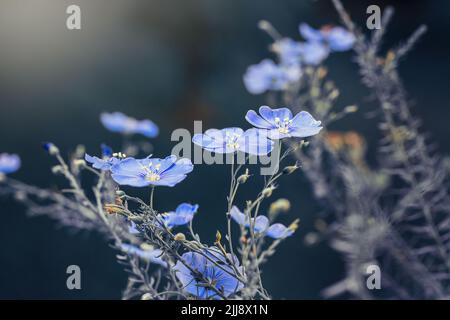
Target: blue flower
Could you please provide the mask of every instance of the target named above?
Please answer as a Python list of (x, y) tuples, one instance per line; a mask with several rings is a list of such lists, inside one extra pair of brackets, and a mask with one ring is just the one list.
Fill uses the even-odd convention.
[(150, 138), (157, 137), (159, 130), (156, 124), (149, 120), (137, 120), (122, 113), (118, 112), (112, 113), (103, 113), (100, 115), (100, 119), (103, 125), (110, 131), (115, 132), (126, 134), (140, 134)]
[(260, 94), (270, 90), (282, 90), (287, 88), (289, 84), (297, 81), (300, 79), (301, 73), (300, 66), (295, 64), (291, 65), (279, 66), (269, 59), (265, 59), (258, 64), (249, 66), (243, 78), (245, 86), (250, 93), (255, 94)]
[(136, 187), (155, 186), (168, 186), (172, 187), (185, 179), (187, 174), (193, 170), (193, 164), (189, 159), (185, 158), (177, 160), (177, 156), (171, 155), (164, 159), (154, 158), (137, 159), (133, 158), (127, 158), (119, 162), (111, 167), (112, 177), (119, 185), (127, 185)]
[(300, 112), (294, 118), (291, 111), (287, 108), (272, 109), (267, 106), (261, 106), (259, 110), (260, 116), (253, 110), (249, 110), (246, 115), (246, 120), (251, 124), (259, 128), (268, 130), (268, 136), (273, 139), (280, 139), (288, 137), (308, 137), (319, 133), (322, 128), (320, 121), (316, 121), (308, 112), (304, 111)]
[(167, 262), (166, 262), (162, 259), (162, 255), (163, 253), (161, 250), (157, 249), (143, 249), (133, 245), (127, 244), (121, 244), (120, 249), (125, 253), (136, 256), (148, 262), (150, 262), (166, 267), (168, 266)]
[(9, 174), (15, 172), (20, 168), (21, 164), (21, 160), (19, 156), (15, 154), (0, 153), (0, 174)]
[(318, 42), (306, 42), (302, 44), (301, 49), (301, 61), (306, 64), (309, 65), (318, 65), (329, 56), (329, 48), (324, 45)]
[(227, 297), (235, 293), (243, 288), (244, 284), (234, 276), (234, 267), (228, 264), (227, 260), (231, 261), (240, 274), (243, 274), (243, 269), (239, 264), (237, 257), (230, 254), (225, 257), (221, 251), (215, 247), (210, 247), (209, 249), (205, 249), (204, 253), (207, 257), (199, 253), (193, 252), (187, 252), (182, 255), (182, 259), (190, 268), (186, 267), (181, 261), (178, 260), (174, 268), (176, 275), (183, 285), (185, 291), (201, 299), (220, 299), (220, 297), (213, 288), (220, 292), (223, 296)]
[(344, 51), (348, 50), (352, 48), (355, 41), (355, 38), (353, 34), (347, 30), (341, 27), (332, 27), (326, 26), (318, 30), (311, 27), (307, 23), (303, 23), (299, 25), (299, 30), (302, 36), (309, 41), (316, 42), (322, 42), (329, 46), (332, 51)]
[(194, 215), (197, 211), (199, 206), (197, 204), (193, 205), (186, 203), (182, 203), (177, 207), (175, 211), (164, 213), (162, 216), (164, 223), (168, 228), (173, 228), (173, 227), (187, 224), (193, 219)]
[(289, 66), (295, 65), (301, 63), (309, 65), (316, 65), (320, 64), (323, 60), (327, 58), (329, 54), (329, 48), (323, 44), (317, 41), (301, 42), (295, 41), (289, 38), (285, 38), (275, 42), (273, 46), (273, 50), (279, 55), (280, 59), (282, 65)]
[(208, 151), (219, 153), (233, 153), (239, 151), (254, 155), (265, 155), (272, 151), (274, 142), (268, 139), (267, 132), (253, 128), (245, 131), (240, 128), (231, 127), (220, 130), (218, 129), (209, 129), (203, 134), (195, 134), (192, 140), (194, 144), (198, 145)]
[(279, 239), (288, 237), (294, 234), (294, 230), (291, 229), (287, 227), (280, 223), (276, 223), (272, 225), (267, 229), (265, 234), (270, 237), (275, 239)]
[(236, 206), (233, 206), (230, 212), (230, 214), (234, 221), (238, 223), (240, 225), (244, 227), (250, 228), (251, 224), (254, 224), (254, 231), (257, 233), (261, 233), (265, 231), (268, 227), (269, 225), (269, 221), (267, 217), (263, 216), (258, 216), (255, 220), (254, 218), (250, 218), (239, 210)]
[(282, 38), (284, 39), (278, 40), (274, 43), (272, 47), (274, 52), (276, 52), (280, 58), (281, 64), (290, 65), (290, 64), (299, 63), (302, 51), (302, 43), (293, 40), (289, 38)]
[(131, 234), (135, 234), (135, 235), (140, 233), (140, 232), (137, 228), (136, 223), (132, 221), (130, 221), (130, 225), (128, 227), (128, 232)]
[(270, 223), (268, 217), (261, 215), (255, 218), (250, 218), (239, 210), (236, 206), (233, 206), (230, 212), (230, 214), (234, 221), (235, 221), (243, 227), (250, 228), (252, 222), (254, 225), (254, 232), (257, 233), (263, 234), (270, 237), (275, 239), (279, 239), (287, 237), (292, 235), (295, 231), (280, 223), (276, 223), (269, 226)]
[(85, 160), (89, 163), (91, 163), (93, 168), (103, 170), (110, 170), (112, 166), (120, 162), (120, 159), (113, 157), (108, 158), (106, 157), (102, 159), (95, 156), (90, 156), (90, 155), (86, 153), (85, 156)]

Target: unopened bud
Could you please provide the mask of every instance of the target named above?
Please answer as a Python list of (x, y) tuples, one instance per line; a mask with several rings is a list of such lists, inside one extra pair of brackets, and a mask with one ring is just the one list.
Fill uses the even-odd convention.
[(152, 295), (150, 293), (146, 293), (141, 296), (141, 300), (150, 300), (152, 299)]
[(290, 210), (290, 205), (291, 207), (289, 200), (282, 198), (281, 198), (277, 200), (270, 205), (269, 214), (272, 215), (277, 214), (281, 212), (286, 212)]
[(55, 155), (59, 154), (59, 150), (53, 143), (49, 142), (46, 142), (42, 144), (42, 147), (51, 155)]
[(185, 235), (182, 233), (178, 233), (174, 236), (174, 240), (177, 241), (185, 241), (186, 239)]
[(216, 233), (216, 241), (214, 242), (219, 243), (220, 243), (222, 237), (220, 232), (218, 230)]
[(125, 196), (126, 195), (124, 191), (120, 190), (116, 190), (116, 196), (121, 197)]
[(357, 111), (358, 109), (358, 107), (354, 105), (349, 106), (345, 107), (344, 112), (347, 113), (353, 113)]
[(245, 173), (238, 177), (237, 182), (240, 184), (244, 184), (248, 179), (250, 177), (248, 169), (246, 169)]
[(273, 191), (275, 188), (274, 186), (270, 186), (266, 188), (262, 191), (262, 196), (266, 198), (270, 197), (271, 196)]
[(300, 167), (296, 164), (291, 166), (287, 166), (282, 170), (283, 174), (290, 174), (297, 170)]
[(53, 174), (58, 174), (62, 172), (63, 172), (63, 167), (59, 165), (57, 165), (53, 167), (52, 166), (51, 170)]
[(298, 225), (300, 221), (301, 220), (297, 219), (291, 223), (288, 227), (288, 229), (293, 231), (297, 230), (298, 226)]
[(81, 159), (77, 159), (73, 161), (73, 164), (76, 166), (82, 166), (86, 165), (86, 164), (85, 160)]

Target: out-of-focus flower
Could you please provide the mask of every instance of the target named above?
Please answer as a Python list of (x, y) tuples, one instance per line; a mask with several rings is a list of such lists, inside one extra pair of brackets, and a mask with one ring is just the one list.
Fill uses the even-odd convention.
[(21, 160), (19, 156), (15, 154), (1, 153), (0, 156), (0, 174), (9, 174), (15, 172), (20, 168), (21, 164)]
[(275, 223), (268, 228), (266, 232), (266, 235), (272, 238), (277, 239), (285, 238), (290, 236), (295, 232), (291, 228), (287, 227), (280, 223)]
[(264, 216), (259, 216), (255, 218), (257, 219), (251, 218), (250, 218), (239, 210), (236, 206), (233, 206), (231, 210), (230, 209), (230, 214), (234, 221), (238, 223), (240, 225), (244, 227), (250, 228), (251, 225), (254, 224), (254, 230), (256, 233), (260, 233), (265, 231), (268, 227), (269, 226), (269, 222), (268, 218)]
[(311, 27), (306, 23), (302, 23), (299, 27), (300, 34), (307, 40), (313, 42), (322, 42), (328, 45), (332, 51), (344, 51), (348, 50), (352, 48), (355, 41), (355, 38), (353, 34), (344, 28), (338, 26), (334, 27), (330, 26), (325, 26), (320, 29), (315, 29)]
[(277, 214), (281, 212), (286, 212), (290, 210), (290, 206), (291, 206), (290, 202), (288, 199), (280, 198), (271, 204), (269, 210), (269, 214), (272, 215)]
[(300, 57), (302, 50), (302, 43), (301, 43), (290, 38), (284, 38), (276, 41), (272, 46), (272, 50), (277, 53), (280, 59), (281, 64), (289, 65), (294, 63), (298, 63), (300, 61)]
[(292, 235), (297, 226), (296, 224), (292, 224), (291, 226), (287, 227), (280, 223), (276, 223), (269, 226), (269, 220), (266, 216), (261, 215), (255, 218), (250, 218), (239, 210), (236, 206), (233, 206), (230, 212), (231, 217), (239, 224), (249, 229), (253, 223), (254, 225), (254, 232), (268, 236), (275, 239), (279, 239), (287, 237)]
[(120, 162), (120, 159), (113, 157), (101, 159), (101, 158), (94, 156), (90, 156), (90, 155), (86, 153), (85, 158), (86, 162), (91, 163), (93, 168), (103, 170), (110, 170), (112, 166)]
[(128, 244), (121, 244), (120, 248), (123, 252), (128, 254), (137, 256), (142, 259), (148, 262), (154, 263), (160, 265), (164, 267), (167, 267), (167, 262), (162, 259), (162, 255), (163, 253), (161, 250), (157, 249), (152, 249), (148, 248), (144, 249), (138, 247), (134, 245)]
[(366, 148), (366, 144), (364, 139), (359, 133), (352, 131), (347, 132), (328, 132), (325, 136), (325, 141), (327, 146), (331, 151), (336, 152), (346, 153), (355, 164), (361, 164), (363, 160), (365, 154)]
[(327, 58), (329, 54), (329, 50), (327, 46), (319, 42), (315, 41), (301, 42), (295, 41), (289, 38), (285, 38), (275, 42), (272, 47), (275, 52), (279, 55), (282, 66), (283, 65), (289, 66), (302, 63), (309, 65), (316, 65), (320, 64), (323, 60)]
[(318, 42), (306, 42), (302, 44), (301, 48), (301, 52), (300, 59), (301, 57), (301, 62), (308, 65), (318, 65), (329, 56), (329, 48), (324, 45)]
[[(243, 270), (236, 256), (229, 254), (225, 257), (223, 253), (216, 247), (211, 247), (203, 251), (204, 255), (196, 252), (187, 252), (182, 255), (183, 262), (177, 261), (174, 270), (176, 275), (183, 285), (185, 291), (201, 299), (220, 299), (221, 297), (216, 291), (220, 292), (225, 298), (242, 289), (244, 284), (233, 275), (235, 267), (243, 275)], [(231, 261), (234, 265), (229, 265), (228, 261)], [(185, 262), (189, 268), (184, 264)]]
[(221, 153), (233, 153), (239, 151), (254, 155), (265, 155), (272, 151), (274, 143), (268, 137), (267, 132), (253, 128), (245, 131), (240, 128), (231, 127), (233, 128), (226, 128), (221, 130), (217, 129), (209, 129), (203, 134), (195, 134), (192, 140), (194, 144), (198, 145), (204, 149), (212, 152)]
[(193, 164), (189, 159), (183, 158), (178, 160), (174, 154), (163, 159), (155, 158), (136, 159), (134, 158), (127, 158), (119, 162), (111, 167), (112, 177), (119, 185), (127, 185), (136, 187), (155, 186), (167, 186), (172, 187), (185, 179), (188, 173), (190, 173), (193, 169)]
[(173, 227), (187, 224), (193, 219), (194, 215), (197, 211), (199, 206), (197, 204), (193, 205), (186, 203), (182, 203), (177, 207), (175, 211), (170, 212), (162, 214), (163, 221), (168, 228), (173, 228)]
[(159, 132), (157, 125), (151, 121), (147, 119), (143, 120), (137, 120), (122, 113), (118, 112), (112, 113), (103, 113), (100, 115), (100, 119), (103, 125), (110, 131), (115, 132), (126, 134), (140, 134), (150, 138), (156, 137)]
[(302, 111), (293, 117), (292, 112), (287, 108), (272, 109), (267, 106), (261, 106), (259, 109), (260, 116), (253, 110), (248, 111), (245, 118), (251, 124), (256, 127), (263, 129), (267, 129), (269, 137), (273, 139), (280, 139), (288, 137), (308, 137), (319, 133), (322, 128), (321, 126), (321, 122), (316, 120), (306, 111)]
[(140, 232), (137, 228), (136, 223), (132, 221), (130, 221), (130, 225), (128, 227), (128, 232), (131, 234), (139, 234)]
[(300, 79), (301, 73), (300, 64), (276, 65), (271, 59), (265, 59), (258, 64), (249, 66), (244, 76), (244, 83), (248, 91), (253, 94), (260, 94), (273, 89), (274, 91), (286, 89), (290, 83), (296, 82)]

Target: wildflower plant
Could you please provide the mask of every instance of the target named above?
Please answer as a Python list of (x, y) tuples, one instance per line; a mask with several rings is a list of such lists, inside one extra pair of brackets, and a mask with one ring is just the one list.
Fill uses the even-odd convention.
[[(216, 228), (216, 239), (213, 244), (204, 243), (193, 227), (193, 220), (203, 216), (199, 204), (181, 203), (172, 211), (165, 212), (154, 206), (155, 189), (166, 187), (175, 187), (195, 173), (194, 166), (189, 158), (177, 158), (174, 154), (160, 159), (149, 155), (144, 158), (137, 158), (121, 152), (114, 152), (109, 146), (101, 145), (101, 155), (90, 155), (80, 148), (66, 161), (53, 143), (44, 143), (44, 148), (57, 162), (51, 172), (65, 177), (69, 185), (60, 191), (45, 190), (19, 182), (10, 177), (3, 179), (0, 192), (12, 194), (27, 205), (31, 215), (47, 214), (64, 225), (72, 228), (94, 230), (103, 234), (107, 240), (118, 252), (118, 261), (126, 266), (129, 275), (128, 284), (122, 296), (126, 299), (143, 297), (147, 299), (269, 299), (270, 295), (263, 286), (260, 268), (274, 252), (279, 243), (294, 233), (298, 226), (298, 219), (287, 226), (275, 222), (276, 215), (260, 215), (261, 205), (270, 198), (275, 190), (279, 179), (297, 169), (296, 165), (288, 166), (288, 171), (275, 172), (265, 179), (264, 187), (253, 200), (239, 206), (245, 209), (241, 212), (234, 203), (239, 189), (253, 178), (244, 164), (239, 164), (233, 160), (231, 167), (230, 193), (226, 195), (225, 236)], [(278, 161), (285, 159), (296, 148), (303, 146), (301, 138), (318, 134), (321, 128), (320, 123), (306, 113), (300, 113), (294, 117), (288, 108), (272, 109), (266, 106), (261, 108), (264, 119), (258, 116), (250, 117), (249, 124), (257, 126), (246, 130), (239, 128), (211, 129), (193, 136), (192, 142), (210, 152), (228, 154), (236, 159), (238, 151), (248, 157), (256, 155), (268, 155), (282, 139), (292, 139), (293, 146), (287, 147), (283, 154), (278, 154)], [(156, 134), (156, 126), (149, 120), (136, 120), (118, 112), (101, 115), (100, 120), (107, 129), (127, 135), (138, 133), (147, 137)], [(19, 156), (3, 154), (0, 158), (1, 169), (4, 174), (14, 173), (20, 164)], [(148, 189), (149, 198), (144, 200), (130, 195), (123, 190), (122, 186)], [(97, 179), (92, 192), (83, 188), (83, 170), (91, 173)], [(231, 233), (233, 220), (240, 225), (240, 233), (236, 235)], [(271, 245), (265, 245), (264, 238), (272, 239)]]
[[(140, 145), (124, 144), (124, 148), (115, 152), (102, 144), (100, 155), (87, 154), (82, 146), (66, 161), (55, 144), (46, 143), (43, 148), (57, 161), (51, 172), (65, 178), (68, 184), (58, 191), (48, 190), (26, 184), (11, 178), (21, 165), (18, 155), (0, 154), (0, 194), (10, 194), (27, 206), (30, 216), (47, 215), (70, 228), (100, 232), (118, 253), (117, 258), (130, 275), (122, 298), (169, 299), (270, 299), (271, 295), (264, 286), (261, 269), (283, 241), (294, 238), (300, 220), (294, 219), (288, 226), (277, 222), (278, 215), (290, 209), (289, 200), (282, 198), (269, 203), (282, 180), (301, 167), (324, 211), (316, 222), (316, 230), (304, 236), (308, 246), (324, 240), (345, 259), (346, 273), (343, 279), (323, 290), (325, 298), (348, 294), (352, 297), (370, 299), (378, 297), (366, 287), (364, 269), (376, 263), (383, 271), (383, 296), (397, 298), (449, 298), (450, 279), (450, 208), (448, 192), (448, 168), (442, 158), (430, 151), (417, 121), (412, 115), (397, 70), (399, 61), (412, 47), (426, 28), (422, 27), (403, 45), (381, 54), (380, 44), (393, 9), (385, 9), (382, 28), (366, 37), (352, 21), (339, 0), (332, 0), (345, 26), (325, 26), (317, 30), (305, 23), (299, 23), (298, 39), (283, 37), (267, 20), (258, 24), (272, 39), (270, 49), (274, 56), (248, 67), (243, 76), (243, 84), (251, 94), (266, 94), (271, 106), (262, 106), (243, 115), (251, 128), (209, 129), (193, 136), (192, 143), (206, 151), (231, 156), (229, 192), (224, 196), (226, 207), (216, 209), (223, 214), (224, 225), (209, 231), (215, 233), (215, 243), (205, 243), (193, 227), (193, 221), (205, 217), (201, 205), (188, 203), (189, 199), (181, 199), (167, 212), (155, 205), (155, 190), (173, 188), (196, 174), (192, 160), (173, 155), (157, 158)], [(333, 132), (327, 130), (330, 125), (358, 109), (352, 105), (337, 109), (339, 91), (328, 75), (325, 63), (329, 55), (353, 50), (364, 85), (374, 92), (382, 117), (379, 127), (382, 138), (378, 152), (381, 160), (377, 166), (369, 166), (365, 160), (367, 144), (362, 136), (355, 132)], [(277, 163), (288, 162), (283, 168), (263, 177), (264, 183), (253, 199), (240, 204), (236, 201), (239, 192), (259, 177), (251, 173), (246, 165), (235, 160), (241, 155), (247, 158), (277, 152)], [(105, 128), (126, 138), (134, 133), (151, 139), (158, 135), (158, 126), (149, 120), (137, 120), (118, 112), (101, 114), (100, 119)], [(123, 186), (148, 189), (149, 199), (141, 199), (125, 192)], [(83, 171), (93, 174), (97, 181), (89, 188), (83, 188)], [(239, 234), (233, 233), (233, 224), (238, 226)], [(137, 157), (139, 150), (145, 157)]]

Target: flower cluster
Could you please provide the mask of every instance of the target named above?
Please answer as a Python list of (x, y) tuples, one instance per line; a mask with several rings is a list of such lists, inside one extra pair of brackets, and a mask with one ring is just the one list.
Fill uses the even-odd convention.
[(240, 225), (247, 228), (253, 228), (254, 232), (259, 234), (268, 236), (275, 239), (280, 239), (285, 238), (291, 236), (294, 232), (296, 227), (287, 227), (281, 223), (277, 223), (270, 225), (269, 219), (265, 216), (261, 215), (255, 218), (251, 218), (247, 215), (243, 213), (235, 206), (233, 206), (230, 212), (230, 214), (234, 221)]
[(281, 91), (286, 90), (293, 84), (297, 83), (301, 78), (303, 71), (303, 66), (316, 66), (322, 63), (328, 56), (332, 52), (336, 52), (345, 51), (351, 49), (355, 41), (354, 35), (342, 27), (325, 26), (318, 30), (313, 28), (303, 22), (299, 27), (300, 34), (306, 41), (296, 41), (290, 38), (280, 38), (275, 40), (271, 47), (273, 52), (276, 53), (279, 61), (278, 64), (269, 59), (265, 59), (258, 64), (249, 66), (243, 78), (245, 86), (250, 93), (255, 94), (259, 94), (269, 91)]
[(274, 140), (293, 137), (302, 138), (309, 137), (318, 134), (322, 128), (321, 122), (314, 119), (311, 114), (305, 111), (300, 112), (294, 116), (288, 108), (284, 108), (272, 109), (267, 106), (261, 106), (259, 110), (260, 116), (253, 110), (248, 111), (245, 118), (252, 125), (256, 127), (245, 131), (241, 128), (209, 129), (203, 134), (195, 134), (192, 140), (194, 144), (198, 145), (206, 150), (218, 153), (233, 153), (239, 151), (253, 155), (265, 155), (269, 153), (273, 150)]

